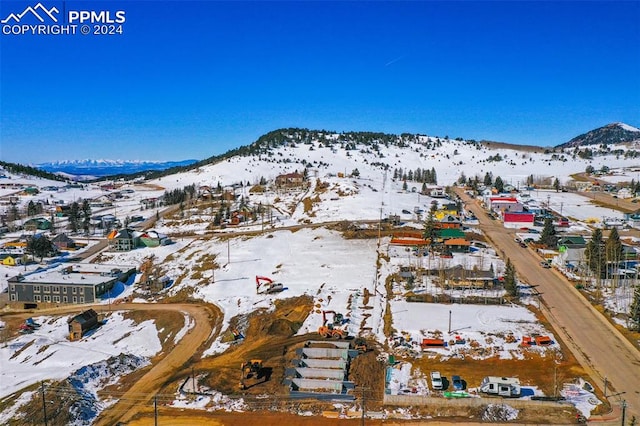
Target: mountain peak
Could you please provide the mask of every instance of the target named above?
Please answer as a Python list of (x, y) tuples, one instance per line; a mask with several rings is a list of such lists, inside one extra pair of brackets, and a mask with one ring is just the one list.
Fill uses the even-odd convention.
[(582, 146), (599, 145), (605, 145), (640, 141), (640, 129), (621, 122), (614, 122), (580, 135), (563, 144), (557, 146), (557, 148), (569, 148)]
[(611, 124), (630, 132), (640, 132), (640, 129), (634, 127), (622, 122), (616, 122), (616, 123)]

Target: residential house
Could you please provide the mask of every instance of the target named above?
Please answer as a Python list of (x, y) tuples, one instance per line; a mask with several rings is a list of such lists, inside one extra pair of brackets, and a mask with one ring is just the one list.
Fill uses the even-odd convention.
[(161, 206), (162, 202), (161, 198), (155, 197), (151, 197), (153, 198), (146, 198), (139, 201), (142, 205), (143, 209), (155, 208)]
[(494, 272), (489, 270), (480, 270), (476, 268), (472, 269), (466, 269), (461, 265), (457, 265), (450, 268), (437, 268), (426, 271), (428, 275), (439, 277), (442, 285), (446, 288), (493, 288), (498, 282), (495, 277)]
[(107, 236), (108, 242), (112, 250), (119, 251), (129, 251), (135, 249), (138, 245), (139, 237), (139, 233), (130, 229), (124, 228), (118, 231), (114, 230)]
[(566, 235), (558, 238), (558, 247), (563, 246), (568, 249), (570, 248), (574, 249), (586, 247), (586, 241), (583, 236), (579, 235)]
[(276, 186), (281, 187), (298, 187), (303, 186), (305, 182), (303, 174), (296, 172), (290, 173), (277, 176), (275, 180)]
[(465, 253), (469, 252), (470, 242), (463, 238), (452, 238), (444, 241), (444, 244), (448, 251), (452, 252)]
[(459, 229), (462, 227), (462, 223), (456, 216), (452, 215), (449, 214), (440, 219), (437, 225), (442, 229), (453, 229), (451, 228)]
[(438, 186), (438, 187), (429, 188), (428, 191), (428, 195), (433, 198), (445, 198), (447, 195), (444, 187), (442, 187)]
[(504, 197), (501, 196), (497, 197), (489, 197), (489, 203), (488, 208), (496, 213), (514, 212), (512, 213), (524, 212), (523, 204), (519, 202), (516, 198), (512, 197)]
[(457, 228), (444, 228), (446, 229), (441, 229), (437, 231), (438, 238), (443, 241), (451, 239), (466, 239), (465, 233), (461, 229)]
[(49, 230), (52, 226), (51, 222), (47, 219), (43, 218), (31, 218), (24, 223), (24, 230), (32, 232), (38, 230)]
[(156, 247), (162, 245), (167, 245), (171, 243), (171, 241), (167, 235), (159, 233), (153, 230), (151, 230), (143, 233), (139, 236), (139, 240), (141, 244), (147, 247)]
[(17, 266), (22, 264), (22, 256), (17, 255), (13, 254), (0, 254), (0, 263), (4, 266)]
[(58, 250), (64, 250), (75, 249), (76, 247), (75, 241), (69, 237), (64, 233), (55, 236), (51, 241)]
[(624, 214), (624, 218), (627, 222), (628, 225), (634, 228), (639, 229), (640, 229), (640, 210), (636, 210), (635, 212), (631, 213), (626, 213)]
[(69, 213), (71, 209), (71, 205), (56, 204), (55, 209), (55, 213), (56, 217), (61, 217), (68, 216)]
[(24, 189), (23, 188), (23, 193), (27, 195), (36, 195), (40, 192), (38, 188), (34, 187), (28, 187)]

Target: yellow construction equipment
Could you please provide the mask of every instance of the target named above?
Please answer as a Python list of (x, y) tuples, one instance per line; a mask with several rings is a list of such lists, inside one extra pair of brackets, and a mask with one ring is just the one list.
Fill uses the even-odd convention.
[(249, 379), (255, 383), (259, 379), (263, 377), (263, 361), (259, 359), (252, 359), (252, 360), (241, 363), (241, 379), (239, 385), (240, 390), (244, 390), (248, 389), (249, 385), (248, 386)]

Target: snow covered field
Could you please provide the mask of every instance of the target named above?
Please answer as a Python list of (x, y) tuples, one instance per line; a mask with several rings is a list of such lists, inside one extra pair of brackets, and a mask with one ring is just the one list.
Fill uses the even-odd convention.
[[(259, 221), (211, 233), (211, 212), (187, 208), (183, 219), (162, 218), (153, 229), (174, 236), (172, 245), (121, 252), (103, 252), (100, 262), (139, 265), (149, 256), (175, 284), (159, 297), (190, 289), (195, 297), (218, 305), (224, 313), (223, 331), (235, 316), (248, 314), (260, 308), (272, 309), (274, 300), (307, 294), (313, 297), (315, 307), (298, 333), (315, 332), (322, 323), (321, 310), (333, 310), (347, 315), (349, 333), (358, 335), (364, 322), (379, 342), (384, 342), (383, 319), (387, 301), (383, 282), (401, 266), (418, 265), (429, 267), (430, 260), (389, 245), (389, 238), (375, 239), (345, 239), (340, 232), (320, 227), (291, 230), (281, 228), (303, 224), (366, 220), (375, 221), (396, 214), (409, 226), (420, 228), (424, 216), (417, 216), (416, 209), (428, 210), (433, 198), (419, 194), (420, 184), (410, 181), (406, 191), (401, 180), (392, 178), (393, 168), (434, 167), (441, 185), (453, 184), (463, 171), (468, 177), (477, 174), (481, 179), (487, 171), (515, 185), (524, 183), (528, 175), (544, 177), (557, 176), (564, 182), (573, 173), (584, 171), (585, 165), (617, 167), (629, 164), (631, 160), (600, 156), (590, 162), (578, 159), (566, 162), (551, 160), (548, 154), (474, 148), (460, 141), (442, 141), (442, 147), (430, 151), (417, 143), (405, 149), (390, 146), (383, 155), (391, 169), (386, 172), (372, 164), (380, 160), (379, 155), (363, 150), (332, 149), (318, 144), (274, 148), (274, 155), (292, 162), (271, 162), (253, 157), (238, 157), (182, 174), (157, 179), (148, 186), (125, 184), (121, 189), (131, 189), (127, 199), (117, 200), (112, 208), (96, 209), (93, 213), (114, 214), (122, 220), (133, 215), (152, 216), (157, 210), (143, 210), (139, 201), (190, 185), (224, 186), (243, 182), (235, 191), (251, 204), (272, 205), (274, 215), (271, 223)], [(107, 323), (81, 342), (67, 342), (66, 317), (37, 319), (44, 326), (33, 334), (16, 337), (0, 349), (0, 399), (44, 379), (65, 379), (80, 368), (123, 353), (152, 358), (161, 348), (152, 320), (137, 325), (114, 312)], [(460, 336), (485, 348), (500, 346), (499, 358), (521, 358), (520, 339), (534, 333), (549, 335), (525, 306), (412, 304), (402, 300), (402, 283), (397, 283), (390, 304), (394, 329), (408, 333), (414, 341), (438, 332), (447, 340)], [(584, 195), (532, 190), (531, 197), (576, 220), (621, 216), (620, 212), (592, 205)], [(309, 167), (311, 185), (308, 191), (250, 194), (248, 189), (262, 178), (274, 179), (278, 174), (303, 170), (302, 158)], [(440, 267), (459, 265), (500, 272), (505, 266), (490, 248), (437, 261)], [(67, 203), (110, 193), (91, 183), (84, 188), (53, 191), (20, 197), (21, 204), (41, 200)], [(270, 277), (284, 286), (283, 292), (269, 295), (256, 293), (255, 275)], [(15, 267), (0, 265), (0, 290), (6, 288), (8, 277), (32, 271), (42, 265)], [(464, 345), (433, 350), (442, 356), (471, 356)], [(10, 175), (9, 182), (59, 186), (63, 184)], [(229, 347), (218, 338), (204, 354), (217, 354)], [(428, 281), (417, 284), (416, 293), (437, 291)], [(367, 312), (362, 309), (364, 288), (372, 294)], [(18, 238), (22, 231), (3, 235), (0, 244)], [(185, 315), (185, 324), (176, 339), (188, 332), (193, 325)], [(506, 161), (490, 162), (483, 161), (498, 152)], [(357, 167), (360, 177), (338, 177), (338, 173), (350, 174)], [(240, 231), (263, 231), (260, 235), (232, 235)], [(305, 211), (303, 198), (312, 198), (311, 209)], [(0, 196), (12, 194), (12, 190), (1, 189)], [(516, 341), (506, 342), (507, 335), (513, 335)], [(132, 294), (132, 286), (119, 296)], [(363, 224), (359, 226), (373, 228), (377, 225)]]
[(25, 334), (15, 338), (0, 347), (0, 398), (3, 398), (23, 388), (43, 380), (62, 380), (81, 367), (122, 354), (134, 354), (141, 357), (152, 357), (160, 351), (161, 347), (154, 321), (148, 320), (136, 325), (131, 319), (125, 319), (122, 312), (114, 312), (106, 318), (106, 323), (79, 341), (68, 341), (68, 316), (56, 317), (35, 317), (34, 320), (42, 326), (32, 334)]

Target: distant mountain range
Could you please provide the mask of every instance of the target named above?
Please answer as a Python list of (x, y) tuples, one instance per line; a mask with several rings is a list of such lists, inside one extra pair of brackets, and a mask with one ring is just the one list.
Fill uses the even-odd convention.
[(133, 161), (111, 160), (87, 160), (60, 161), (38, 164), (34, 167), (53, 173), (60, 173), (80, 177), (85, 176), (100, 177), (123, 174), (130, 174), (148, 171), (157, 171), (164, 170), (175, 167), (181, 167), (188, 166), (197, 162), (198, 160), (193, 159), (178, 161), (157, 162), (151, 161)]
[[(325, 140), (329, 146), (334, 141), (354, 150), (357, 143), (371, 143), (396, 144), (398, 136), (372, 132), (345, 132), (341, 133), (294, 128), (275, 130), (264, 135), (250, 145), (238, 147), (223, 154), (203, 160), (192, 159), (179, 161), (157, 162), (151, 161), (93, 160), (80, 160), (52, 162), (33, 165), (38, 169), (57, 174), (73, 180), (88, 180), (117, 175), (125, 175), (148, 172), (152, 174), (174, 168), (186, 170), (208, 164), (215, 163), (223, 159), (238, 155), (249, 155), (265, 153), (278, 146), (301, 143), (308, 143), (312, 140)], [(578, 136), (554, 148), (570, 148), (607, 145), (619, 143), (640, 143), (640, 129), (621, 122), (606, 125)], [(404, 134), (399, 136), (401, 141), (405, 138), (414, 139), (419, 136)], [(517, 145), (512, 145), (511, 149), (517, 149)], [(438, 140), (440, 138), (436, 137), (428, 139)]]
[(580, 135), (563, 144), (557, 146), (556, 148), (571, 148), (580, 146), (599, 145), (606, 145), (620, 143), (627, 143), (636, 141), (640, 142), (640, 129), (634, 127), (626, 124), (618, 122), (609, 124)]

